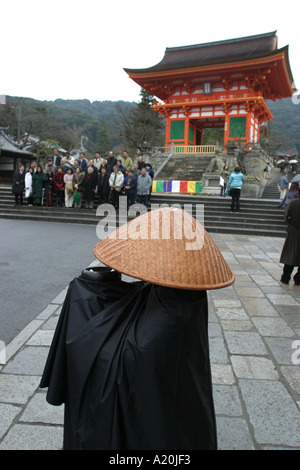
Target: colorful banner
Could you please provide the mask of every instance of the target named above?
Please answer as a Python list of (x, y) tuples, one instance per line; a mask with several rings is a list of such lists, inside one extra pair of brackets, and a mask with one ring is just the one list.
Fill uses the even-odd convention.
[(200, 194), (202, 190), (202, 183), (201, 181), (197, 181), (196, 183), (195, 190), (196, 194)]
[(196, 191), (195, 190), (196, 186), (196, 182), (194, 181), (188, 181), (187, 186), (187, 192), (189, 193), (193, 193), (193, 195)]
[(188, 182), (189, 181), (180, 181), (180, 191), (178, 192), (182, 193), (186, 193), (187, 192)]
[(202, 190), (202, 181), (183, 181), (177, 180), (173, 181), (167, 180), (169, 181), (153, 181), (152, 186), (152, 192), (158, 192), (179, 193), (196, 194), (200, 194)]
[(170, 182), (171, 184), (171, 192), (174, 192), (179, 193), (180, 191), (180, 183), (182, 182), (178, 181), (172, 181)]
[(156, 182), (154, 181), (153, 183), (156, 183), (156, 187), (155, 191), (158, 192), (164, 192), (164, 181), (156, 181)]

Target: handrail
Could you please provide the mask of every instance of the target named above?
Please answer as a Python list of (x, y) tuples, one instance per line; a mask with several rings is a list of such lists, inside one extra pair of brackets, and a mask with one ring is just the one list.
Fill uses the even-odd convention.
[(174, 146), (173, 150), (174, 154), (186, 154), (190, 153), (195, 154), (215, 154), (216, 145), (198, 145), (194, 146), (188, 145), (190, 146), (180, 145), (174, 145)]
[(152, 148), (152, 152), (165, 154), (163, 153), (174, 154), (184, 154), (188, 153), (199, 154), (215, 154), (216, 149), (216, 145), (194, 145), (196, 146), (190, 145), (187, 146), (183, 145), (176, 145), (175, 143), (171, 143), (170, 146), (164, 147), (154, 147)]

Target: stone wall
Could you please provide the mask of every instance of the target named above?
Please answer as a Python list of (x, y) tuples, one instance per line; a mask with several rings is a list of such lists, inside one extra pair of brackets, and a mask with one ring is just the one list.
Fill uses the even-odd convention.
[(227, 153), (222, 151), (218, 152), (218, 157), (221, 157), (228, 165), (230, 171), (233, 171), (236, 166), (240, 166), (245, 176), (246, 180), (243, 185), (242, 192), (243, 197), (254, 198), (258, 198), (264, 179), (264, 169), (267, 163), (272, 163), (272, 158), (262, 149), (261, 149), (259, 144), (256, 144), (253, 149), (247, 152), (241, 149), (233, 151)]
[(173, 146), (167, 148), (166, 147), (156, 148), (143, 152), (143, 161), (151, 163), (155, 174), (155, 179), (168, 180), (175, 180), (198, 181), (202, 181), (202, 176), (214, 155), (212, 154), (199, 154), (195, 153), (181, 154), (173, 152)]
[(147, 163), (151, 163), (156, 178), (161, 170), (168, 161), (172, 156), (173, 154), (170, 148), (167, 148), (163, 147), (161, 148), (155, 148), (143, 153), (143, 160)]
[(211, 174), (211, 179), (217, 180), (220, 173), (219, 169), (212, 176), (211, 171), (207, 172), (211, 159), (221, 160), (224, 164), (228, 164), (230, 173), (237, 166), (241, 167), (246, 178), (243, 188), (243, 197), (258, 198), (264, 179), (264, 169), (267, 163), (273, 160), (264, 152), (257, 143), (253, 149), (247, 152), (241, 149), (224, 152), (219, 146), (216, 151), (216, 155), (201, 155), (191, 154), (185, 155), (173, 154), (172, 148), (158, 148), (149, 150), (143, 154), (144, 161), (151, 163), (155, 174), (155, 179), (176, 180), (176, 179), (195, 180), (201, 180), (200, 176), (203, 176), (203, 188), (212, 186), (208, 192), (216, 195), (219, 191), (216, 181), (212, 181), (210, 186), (209, 183), (205, 186), (205, 174)]

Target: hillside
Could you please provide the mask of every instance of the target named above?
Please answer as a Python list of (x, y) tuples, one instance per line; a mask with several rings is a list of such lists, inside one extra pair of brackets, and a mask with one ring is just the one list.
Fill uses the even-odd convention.
[(60, 146), (69, 150), (80, 146), (81, 135), (88, 138), (87, 143), (88, 151), (93, 152), (96, 150), (99, 133), (104, 120), (110, 139), (111, 147), (115, 147), (121, 143), (119, 128), (120, 126), (120, 113), (118, 108), (125, 109), (129, 109), (136, 104), (132, 102), (116, 101), (106, 101), (100, 102), (96, 101), (92, 103), (88, 100), (64, 100), (60, 99), (53, 101), (41, 101), (30, 98), (16, 97), (7, 96), (7, 101), (6, 110), (2, 110), (0, 116), (0, 126), (9, 127), (11, 134), (17, 139), (18, 127), (18, 114), (16, 110), (20, 109), (20, 127), (19, 131), (21, 136), (27, 133), (40, 136), (44, 139), (50, 139), (58, 142)]
[[(300, 152), (300, 95), (293, 102), (291, 98), (284, 99), (274, 102), (269, 100), (267, 103), (270, 108), (273, 115), (274, 119), (269, 122), (270, 135), (278, 142), (282, 151), (290, 149), (294, 147)], [(108, 101), (100, 102), (96, 101), (92, 103), (87, 100), (57, 100), (52, 103), (61, 109), (64, 115), (67, 109), (72, 113), (73, 119), (75, 110), (79, 112), (95, 118), (104, 118), (107, 126), (110, 131), (116, 132), (116, 124), (117, 106), (131, 106), (135, 104), (121, 101), (117, 102)]]
[(275, 138), (280, 146), (280, 150), (282, 151), (291, 149), (295, 147), (300, 152), (300, 95), (299, 95), (293, 99), (289, 98), (274, 102), (269, 100), (267, 103), (274, 117), (274, 119), (270, 121), (269, 126), (271, 136)]
[[(267, 103), (270, 108), (273, 115), (274, 119), (269, 122), (270, 135), (277, 141), (282, 151), (290, 149), (294, 147), (300, 152), (300, 97), (293, 102), (291, 98), (281, 100), (274, 102), (269, 100)], [(87, 100), (57, 100), (53, 102), (55, 107), (59, 107), (63, 114), (62, 119), (67, 109), (72, 113), (73, 119), (75, 110), (79, 112), (98, 119), (103, 117), (109, 130), (114, 133), (117, 131), (116, 124), (117, 106), (131, 106), (135, 103), (106, 101), (102, 102), (96, 101), (92, 103)]]
[(49, 112), (52, 117), (56, 119), (59, 114), (59, 119), (68, 127), (76, 126), (78, 128), (82, 128), (82, 135), (87, 136), (90, 142), (95, 146), (98, 138), (97, 136), (100, 128), (100, 120), (104, 119), (106, 127), (109, 133), (112, 147), (118, 146), (121, 142), (119, 131), (119, 125), (120, 115), (118, 108), (126, 109), (136, 105), (132, 102), (116, 101), (97, 101), (91, 102), (85, 99), (81, 100), (65, 100), (59, 99), (52, 102), (47, 102), (50, 111)]
[[(91, 102), (85, 99), (79, 100), (68, 100), (58, 99), (54, 101), (40, 101), (29, 98), (13, 97), (7, 97), (7, 105), (15, 110), (19, 108), (21, 112), (20, 130), (21, 135), (28, 131), (37, 135), (45, 134), (49, 138), (57, 141), (65, 148), (69, 149), (79, 144), (81, 135), (88, 137), (88, 150), (94, 152), (97, 147), (100, 129), (104, 122), (107, 129), (112, 148), (121, 144), (120, 129), (120, 121), (121, 117), (119, 109), (128, 110), (137, 103), (120, 101), (97, 101)], [(268, 101), (269, 106), (275, 118), (269, 122), (270, 133), (280, 146), (279, 150), (283, 151), (295, 148), (300, 152), (300, 97), (293, 100), (289, 98), (274, 102)], [(10, 116), (11, 121), (1, 112), (0, 126), (9, 126), (13, 134), (17, 135), (17, 127), (16, 116)]]

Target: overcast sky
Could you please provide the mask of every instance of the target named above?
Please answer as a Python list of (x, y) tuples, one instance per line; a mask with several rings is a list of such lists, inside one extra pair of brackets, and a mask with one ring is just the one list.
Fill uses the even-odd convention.
[(122, 68), (141, 68), (153, 66), (162, 60), (166, 47), (184, 46), (266, 33), (277, 30), (279, 48), (289, 45), (289, 57), (295, 84), (300, 90), (299, 29), (299, 17), (294, 1), (272, 2), (257, 0), (246, 2), (231, 0), (188, 0), (149, 0), (145, 3), (141, 0), (12, 0), (6, 1), (0, 6), (1, 28), (1, 43), (0, 62), (1, 66), (0, 95), (31, 97), (39, 100), (72, 99), (139, 101), (140, 87), (129, 78)]

